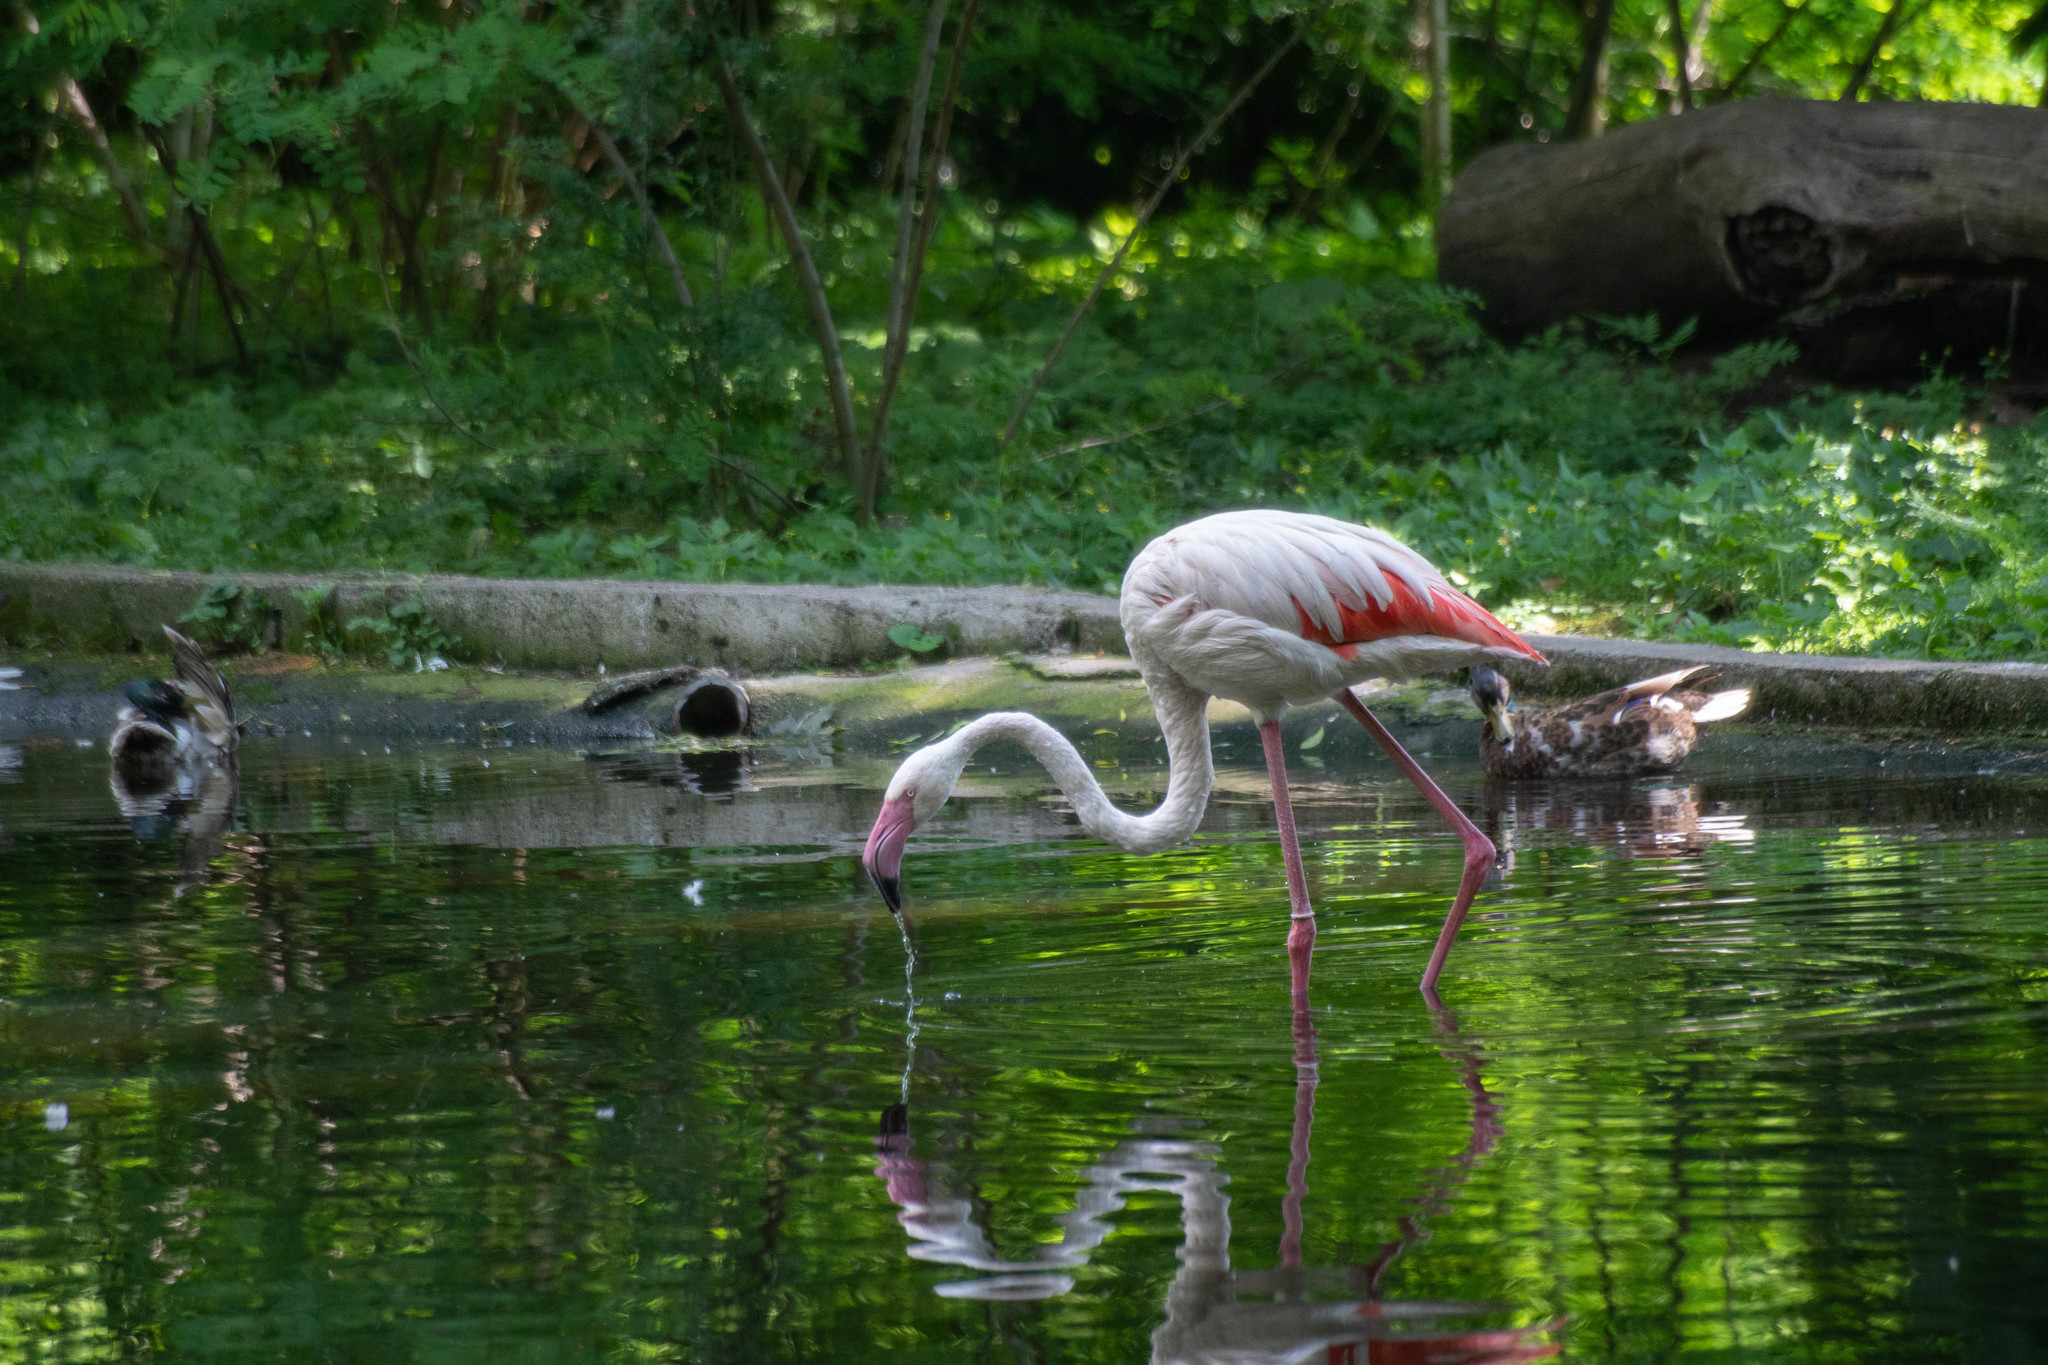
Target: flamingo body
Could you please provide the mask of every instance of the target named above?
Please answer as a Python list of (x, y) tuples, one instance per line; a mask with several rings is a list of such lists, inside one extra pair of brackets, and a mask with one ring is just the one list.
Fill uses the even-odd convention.
[(1471, 599), (1453, 588), (1427, 560), (1385, 532), (1316, 515), (1260, 510), (1219, 513), (1164, 533), (1141, 550), (1126, 572), (1121, 597), (1122, 624), (1142, 673), (1168, 670), (1199, 692), (1243, 703), (1261, 721), (1277, 718), (1286, 705), (1311, 705), (1371, 678), (1405, 679), (1500, 658), (1544, 658)]
[(1198, 826), (1213, 779), (1206, 707), (1211, 696), (1243, 703), (1259, 721), (1285, 859), (1292, 921), (1288, 940), (1297, 991), (1305, 991), (1314, 922), (1288, 794), (1278, 719), (1285, 707), (1332, 698), (1349, 710), (1458, 832), (1466, 848), (1465, 872), (1422, 982), (1429, 996), (1455, 933), (1493, 857), (1494, 848), (1355, 697), (1352, 686), (1373, 677), (1406, 678), (1509, 657), (1545, 662), (1540, 654), (1447, 581), (1429, 562), (1384, 532), (1320, 516), (1263, 510), (1215, 514), (1167, 532), (1143, 547), (1125, 574), (1120, 605), (1122, 624), (1168, 746), (1169, 789), (1156, 811), (1135, 816), (1114, 807), (1073, 745), (1049, 725), (1022, 712), (989, 714), (907, 757), (892, 779), (863, 853), (863, 864), (892, 911), (901, 911), (900, 863), (908, 836), (943, 806), (975, 748), (998, 739), (1016, 740), (1043, 762), (1089, 832), (1130, 852), (1152, 853), (1182, 841)]

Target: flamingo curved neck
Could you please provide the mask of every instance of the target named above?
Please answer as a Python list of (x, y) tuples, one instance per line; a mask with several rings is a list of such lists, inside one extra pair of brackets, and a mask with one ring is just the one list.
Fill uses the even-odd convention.
[(953, 739), (967, 755), (987, 743), (1008, 738), (1022, 744), (1043, 765), (1073, 807), (1087, 832), (1128, 852), (1144, 854), (1163, 850), (1188, 838), (1199, 825), (1213, 780), (1205, 695), (1184, 687), (1148, 679), (1148, 689), (1164, 736), (1169, 764), (1168, 790), (1160, 805), (1148, 815), (1133, 815), (1113, 805), (1076, 747), (1045, 721), (1025, 713), (1011, 712), (988, 714), (965, 726)]

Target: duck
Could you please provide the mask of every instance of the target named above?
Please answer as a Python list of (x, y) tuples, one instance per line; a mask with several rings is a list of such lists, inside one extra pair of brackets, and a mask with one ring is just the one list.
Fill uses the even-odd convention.
[(223, 678), (197, 643), (168, 626), (163, 627), (173, 654), (173, 677), (130, 681), (122, 691), (128, 704), (118, 713), (109, 748), (117, 797), (146, 801), (198, 784), (206, 770), (227, 765), (238, 746), (240, 735), (231, 694)]
[(1510, 707), (1511, 688), (1506, 678), (1490, 667), (1474, 667), (1467, 676), (1468, 688), (1486, 721), (1481, 738), (1482, 763), (1488, 776), (1504, 778), (1582, 777), (1622, 777), (1669, 772), (1683, 763), (1697, 740), (1697, 725), (1738, 716), (1750, 705), (1751, 689), (1741, 688), (1709, 693), (1685, 685), (1709, 670), (1705, 664), (1645, 679), (1559, 707), (1521, 710)]

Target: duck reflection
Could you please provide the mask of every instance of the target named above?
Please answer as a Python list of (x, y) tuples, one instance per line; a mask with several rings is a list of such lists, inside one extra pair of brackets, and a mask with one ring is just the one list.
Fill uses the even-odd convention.
[(1746, 813), (1732, 803), (1703, 801), (1699, 782), (1650, 782), (1516, 781), (1489, 779), (1483, 789), (1481, 827), (1496, 845), (1500, 872), (1513, 872), (1519, 837), (1535, 833), (1559, 833), (1580, 844), (1605, 844), (1630, 857), (1657, 858), (1692, 854), (1715, 842), (1747, 843), (1755, 838)]
[(1110, 1219), (1134, 1192), (1168, 1192), (1179, 1200), (1182, 1230), (1178, 1270), (1166, 1294), (1164, 1320), (1151, 1337), (1153, 1365), (1240, 1365), (1317, 1360), (1339, 1365), (1500, 1365), (1551, 1358), (1561, 1347), (1547, 1339), (1556, 1327), (1462, 1330), (1446, 1321), (1504, 1312), (1499, 1303), (1386, 1299), (1380, 1288), (1387, 1271), (1406, 1250), (1427, 1238), (1425, 1219), (1443, 1210), (1502, 1134), (1499, 1099), (1485, 1088), (1479, 1049), (1460, 1037), (1455, 1018), (1443, 1009), (1433, 1011), (1450, 1060), (1471, 1100), (1468, 1144), (1449, 1164), (1434, 1173), (1375, 1260), (1361, 1267), (1302, 1266), (1303, 1212), (1319, 1069), (1317, 1038), (1304, 981), (1292, 1012), (1296, 1091), (1277, 1270), (1234, 1271), (1230, 1258), (1231, 1224), (1219, 1146), (1158, 1128), (1132, 1137), (1080, 1173), (1086, 1184), (1058, 1223), (1061, 1236), (1024, 1261), (997, 1257), (971, 1202), (948, 1194), (914, 1152), (906, 1105), (893, 1105), (883, 1115), (877, 1172), (910, 1240), (911, 1258), (984, 1272), (983, 1277), (936, 1285), (941, 1297), (986, 1300), (1048, 1298), (1074, 1288), (1070, 1271), (1084, 1265), (1113, 1229)]
[(190, 888), (210, 881), (212, 863), (221, 853), (232, 826), (239, 795), (238, 753), (230, 752), (205, 761), (152, 766), (144, 770), (117, 760), (110, 764), (109, 785), (116, 804), (138, 839), (151, 840), (176, 834), (181, 841), (173, 895), (180, 897)]

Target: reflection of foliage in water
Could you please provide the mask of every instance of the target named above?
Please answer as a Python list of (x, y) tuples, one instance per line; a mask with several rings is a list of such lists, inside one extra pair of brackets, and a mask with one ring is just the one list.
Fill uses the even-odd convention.
[[(192, 1359), (319, 1349), (449, 1358), (462, 1351), (676, 1355), (686, 1359), (931, 1358), (1021, 1345), (1059, 1359), (1142, 1360), (1177, 1259), (1173, 1201), (1136, 1193), (1067, 1299), (969, 1312), (934, 1296), (874, 1178), (873, 1116), (900, 1094), (902, 949), (850, 860), (787, 848), (548, 847), (548, 831), (489, 823), (517, 795), (568, 808), (620, 792), (669, 805), (697, 798), (605, 777), (503, 750), (313, 764), (253, 745), (245, 763), (245, 824), (228, 877), (172, 901), (164, 852), (126, 837), (51, 832), (77, 811), (107, 822), (101, 756), (30, 748), (0, 815), (12, 837), (0, 883), (0, 988), (11, 1023), (4, 1069), (17, 1120), (0, 1128), (10, 1235), (0, 1354), (114, 1358), (125, 1340), (168, 1340)], [(2036, 965), (2048, 927), (2048, 798), (2019, 781), (1857, 778), (1710, 781), (1692, 805), (1744, 814), (1756, 838), (1653, 857), (1542, 819), (1525, 827), (1507, 885), (1484, 896), (1448, 983), (1506, 1125), (1498, 1144), (1383, 1280), (1388, 1298), (1499, 1299), (1529, 1322), (1568, 1312), (1571, 1358), (1806, 1359), (1806, 1339), (1825, 1335), (1842, 1359), (1901, 1360), (2022, 1329), (2043, 1239)], [(1143, 861), (1081, 843), (922, 854), (917, 1096), (920, 1152), (983, 1209), (997, 1254), (1023, 1260), (1134, 1122), (1199, 1121), (1229, 1175), (1235, 1264), (1274, 1266), (1295, 1081), (1278, 922), (1279, 856), (1258, 803), (1224, 793), (1197, 844)], [(1315, 989), (1323, 1068), (1305, 1213), (1305, 1265), (1366, 1264), (1469, 1142), (1471, 1107), (1412, 988), (1458, 849), (1403, 789), (1331, 785), (1305, 793), (1312, 880), (1324, 915)], [(764, 760), (761, 790), (719, 809), (793, 830), (801, 803), (841, 799)], [(43, 1128), (46, 1101), (70, 1106), (61, 1134)], [(1625, 799), (1598, 807), (1607, 825), (1636, 819)]]

